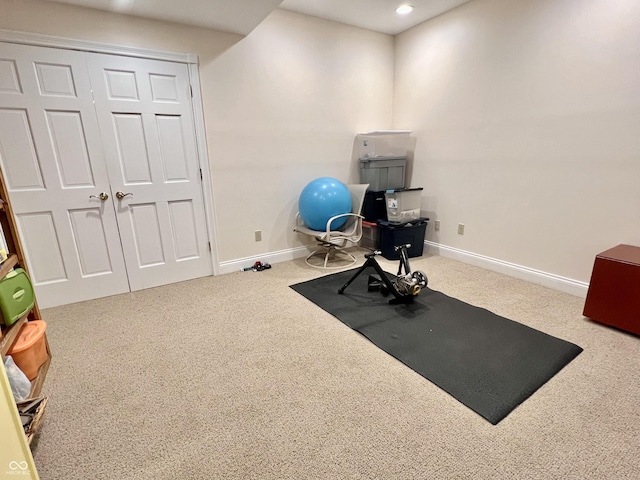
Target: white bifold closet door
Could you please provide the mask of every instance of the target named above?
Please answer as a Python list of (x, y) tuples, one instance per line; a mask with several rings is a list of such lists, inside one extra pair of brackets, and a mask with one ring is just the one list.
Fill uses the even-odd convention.
[(4, 43), (0, 43), (0, 161), (39, 303), (43, 308), (135, 290), (212, 274), (189, 90), (188, 68), (185, 64)]
[(199, 165), (197, 157), (187, 65), (182, 64), (95, 54), (86, 57), (95, 99), (97, 115), (102, 135), (122, 244), (131, 289), (135, 290), (210, 275), (211, 269)]
[(40, 307), (51, 306), (130, 291), (116, 221), (114, 203), (98, 198), (101, 192), (111, 195), (108, 175), (84, 55), (79, 52), (2, 43), (0, 47), (0, 161)]

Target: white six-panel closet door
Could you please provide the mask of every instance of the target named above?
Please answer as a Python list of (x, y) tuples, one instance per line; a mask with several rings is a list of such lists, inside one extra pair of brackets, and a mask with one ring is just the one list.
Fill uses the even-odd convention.
[(84, 54), (65, 50), (0, 43), (0, 160), (39, 303), (42, 308), (130, 291), (128, 283), (115, 216), (114, 204), (101, 193), (110, 194), (109, 182)]
[(117, 218), (131, 289), (135, 290), (208, 275), (212, 272), (190, 95), (188, 69), (185, 64), (96, 54), (86, 56), (114, 199)]
[(0, 42), (0, 160), (40, 306), (44, 308), (210, 275), (212, 271), (190, 99), (188, 70), (185, 64), (4, 43)]

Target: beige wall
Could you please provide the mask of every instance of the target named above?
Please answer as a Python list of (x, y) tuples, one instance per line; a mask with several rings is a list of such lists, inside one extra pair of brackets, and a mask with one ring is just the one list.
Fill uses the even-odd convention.
[[(0, 28), (159, 50), (194, 53), (199, 56), (204, 112), (213, 188), (219, 258), (222, 262), (291, 249), (300, 245), (300, 240), (292, 231), (299, 192), (314, 177), (329, 175), (348, 181), (358, 181), (352, 156), (354, 136), (358, 131), (390, 127), (392, 111), (393, 37), (285, 11), (275, 11), (247, 37), (210, 30), (132, 17), (48, 2), (28, 0), (0, 0)], [(254, 242), (254, 230), (262, 230), (262, 242)]]
[[(333, 176), (346, 182), (357, 182), (355, 162), (351, 160), (355, 135), (359, 131), (390, 127), (392, 113), (393, 37), (277, 9), (250, 34), (201, 70), (208, 95), (205, 100), (210, 157), (214, 173), (214, 184), (221, 259), (227, 260), (300, 246), (301, 239), (292, 232), (299, 193), (309, 181), (320, 176)], [(254, 230), (263, 230), (263, 242), (254, 243)]]
[[(394, 128), (413, 128), (418, 139), (414, 157), (412, 185), (426, 187), (423, 208), (432, 219), (441, 219), (440, 233), (429, 226), (427, 240), (578, 281), (588, 282), (595, 254), (620, 243), (640, 244), (640, 3), (636, 0), (475, 0), (396, 37)], [(457, 223), (466, 224), (464, 237), (457, 234)]]
[[(575, 280), (588, 282), (594, 254), (618, 243), (640, 244), (639, 214), (640, 210), (640, 29), (640, 4), (635, 0), (475, 0), (394, 38), (389, 36), (288, 12), (277, 10), (247, 37), (34, 0), (0, 0), (0, 28), (161, 50), (195, 53), (199, 56), (209, 156), (211, 167), (220, 262), (293, 249), (301, 242), (291, 231), (298, 193), (309, 180), (321, 175), (332, 175), (347, 181), (357, 181), (357, 167), (352, 157), (354, 135), (359, 131), (392, 127), (414, 129), (417, 140), (411, 185), (425, 187), (422, 209), (433, 219), (441, 219), (441, 232), (434, 232), (432, 221), (426, 237), (433, 242)], [(458, 222), (467, 224), (464, 237), (456, 234)], [(253, 230), (263, 231), (263, 242), (254, 242)]]

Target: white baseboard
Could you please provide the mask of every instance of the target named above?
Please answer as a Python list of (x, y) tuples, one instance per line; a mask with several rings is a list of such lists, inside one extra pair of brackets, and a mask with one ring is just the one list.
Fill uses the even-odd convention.
[(437, 255), (456, 260), (527, 281), (570, 294), (581, 297), (586, 297), (588, 288), (588, 283), (563, 277), (518, 265), (451, 247), (428, 241), (424, 241), (428, 252)]
[(225, 274), (240, 271), (247, 267), (254, 266), (255, 262), (260, 261), (263, 263), (275, 264), (281, 262), (293, 260), (299, 258), (305, 258), (309, 253), (308, 247), (303, 246), (290, 249), (267, 253), (255, 256), (232, 260), (219, 263), (219, 274)]
[[(575, 280), (548, 273), (485, 256), (432, 242), (425, 240), (426, 252), (438, 255), (507, 275), (580, 297), (587, 297), (588, 283)], [(219, 265), (219, 274), (225, 274), (240, 271), (244, 268), (253, 266), (256, 261), (266, 262), (272, 264), (306, 257), (309, 253), (309, 247), (301, 246), (291, 249), (271, 252), (260, 255), (222, 262)]]

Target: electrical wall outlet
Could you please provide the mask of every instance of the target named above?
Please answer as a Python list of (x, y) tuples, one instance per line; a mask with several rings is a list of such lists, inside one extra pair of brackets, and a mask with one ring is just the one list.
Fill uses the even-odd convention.
[(260, 242), (262, 239), (262, 234), (261, 230), (257, 230), (254, 232), (255, 240), (256, 242)]
[(459, 224), (458, 225), (458, 234), (460, 235), (464, 235), (464, 233), (465, 225), (461, 223)]
[(439, 231), (440, 229), (440, 220), (435, 220), (434, 225), (434, 227), (435, 231)]

